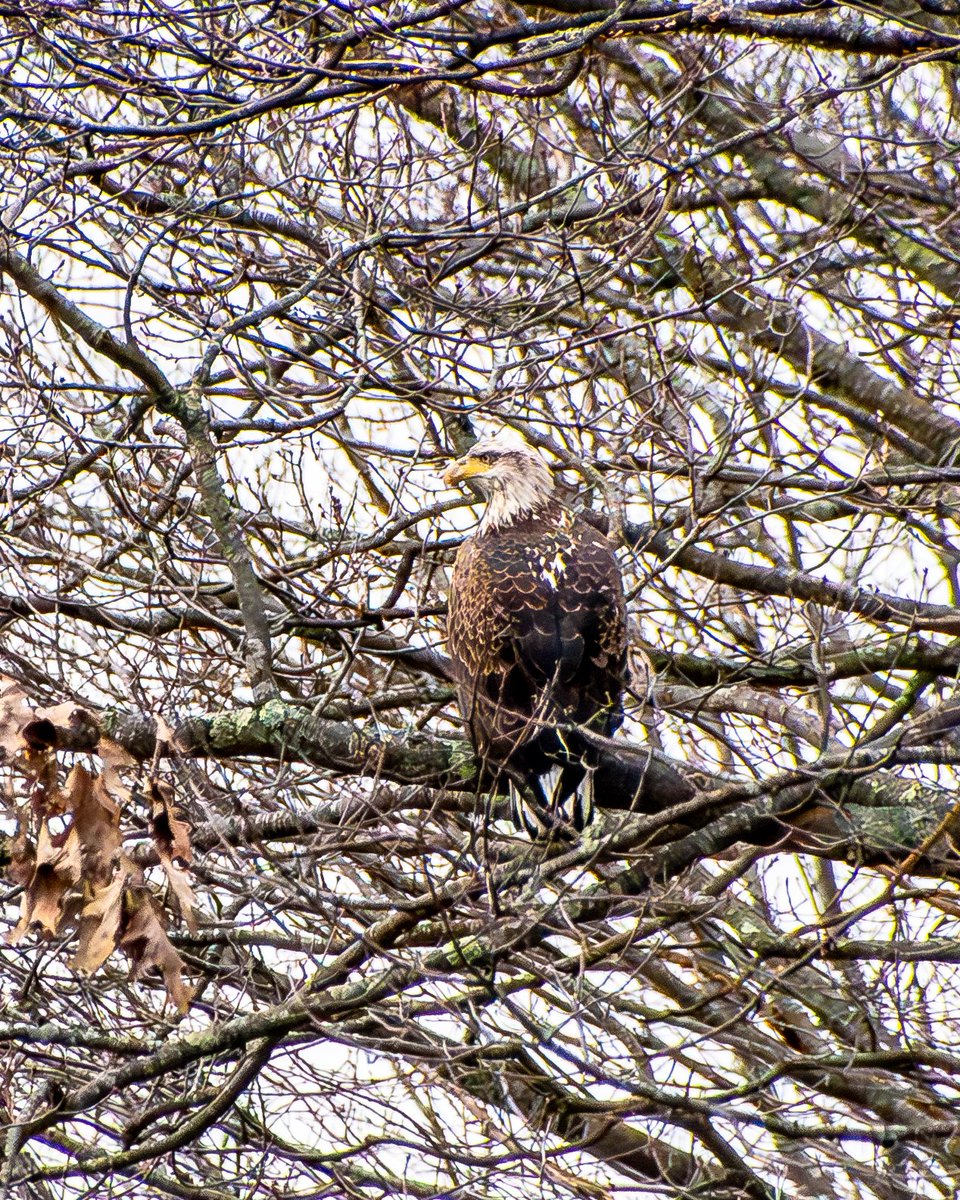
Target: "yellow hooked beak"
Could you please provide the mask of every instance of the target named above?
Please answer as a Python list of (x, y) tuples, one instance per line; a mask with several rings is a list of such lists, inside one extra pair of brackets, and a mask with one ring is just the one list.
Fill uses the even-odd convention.
[(456, 461), (447, 468), (442, 477), (444, 483), (449, 487), (473, 477), (486, 473), (490, 468), (490, 464), (474, 458), (467, 457)]

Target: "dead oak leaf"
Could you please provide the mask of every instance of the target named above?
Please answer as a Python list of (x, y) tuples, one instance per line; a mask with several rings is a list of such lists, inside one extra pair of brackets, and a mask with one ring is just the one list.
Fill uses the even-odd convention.
[(80, 915), (78, 947), (69, 965), (78, 972), (92, 974), (103, 964), (117, 946), (123, 911), (123, 896), (130, 874), (128, 870), (121, 866), (110, 882), (98, 887), (94, 885)]
[(187, 822), (178, 817), (172, 788), (167, 784), (157, 780), (151, 780), (147, 787), (147, 794), (151, 804), (151, 835), (159, 856), (182, 861), (186, 865), (192, 861), (192, 848), (190, 842), (190, 828)]
[(7, 936), (8, 944), (17, 944), (30, 929), (37, 927), (49, 937), (57, 933), (63, 916), (65, 899), (81, 880), (82, 868), (81, 844), (74, 824), (56, 834), (51, 834), (48, 821), (41, 824), (37, 843), (35, 865), (32, 878), (25, 888), (21, 903), (21, 917), (19, 923)]
[(116, 769), (122, 768), (136, 767), (139, 760), (125, 749), (121, 744), (105, 736), (101, 736), (97, 746), (97, 752), (105, 767)]
[(96, 750), (101, 762), (100, 778), (103, 786), (118, 804), (124, 804), (132, 798), (130, 788), (124, 783), (120, 773), (121, 768), (128, 769), (138, 765), (138, 760), (128, 753), (122, 746), (108, 738), (101, 737)]
[(14, 758), (23, 748), (22, 731), (32, 715), (24, 692), (20, 686), (11, 680), (3, 678), (0, 681), (0, 757), (8, 761)]
[(29, 818), (26, 809), (21, 809), (17, 815), (17, 829), (9, 847), (10, 859), (6, 874), (9, 880), (18, 885), (27, 886), (33, 877), (36, 867), (36, 854), (35, 847), (29, 836)]
[(60, 748), (75, 750), (95, 750), (100, 738), (99, 724), (95, 715), (73, 702), (66, 703), (33, 712), (32, 717), (23, 728), (23, 737), (28, 746), (35, 750), (54, 750)]
[(127, 893), (126, 915), (119, 943), (131, 960), (131, 978), (138, 979), (154, 969), (162, 974), (168, 995), (181, 1013), (187, 1012), (195, 990), (188, 986), (183, 979), (184, 963), (170, 942), (152, 898), (140, 890)]
[(164, 855), (160, 855), (160, 863), (166, 875), (171, 892), (174, 898), (177, 910), (191, 933), (196, 933), (198, 928), (196, 909), (196, 897), (186, 870)]
[(83, 765), (77, 765), (70, 772), (64, 790), (68, 806), (74, 813), (73, 822), (79, 837), (83, 853), (84, 876), (89, 885), (101, 884), (112, 877), (115, 865), (115, 857), (121, 845), (120, 824), (120, 808), (110, 792), (102, 775), (94, 777)]
[(197, 932), (196, 899), (185, 866), (192, 862), (192, 849), (189, 837), (189, 825), (177, 816), (173, 801), (174, 797), (170, 786), (160, 781), (152, 780), (148, 785), (147, 791), (151, 801), (151, 834), (159, 861), (165, 873), (179, 913), (191, 932)]

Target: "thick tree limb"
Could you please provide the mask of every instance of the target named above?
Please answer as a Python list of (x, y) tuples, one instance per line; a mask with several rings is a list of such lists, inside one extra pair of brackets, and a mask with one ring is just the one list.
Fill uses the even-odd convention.
[[(899, 778), (888, 768), (923, 757), (924, 751), (902, 746), (899, 738), (829, 757), (773, 779), (749, 784), (698, 777), (656, 750), (605, 741), (597, 782), (599, 805), (605, 809), (647, 814), (624, 834), (628, 846), (639, 836), (656, 849), (656, 862), (643, 862), (638, 871), (671, 876), (700, 858), (718, 855), (740, 842), (764, 846), (792, 839), (794, 848), (846, 861), (883, 865), (917, 856), (914, 871), (941, 876), (957, 874), (956, 856), (941, 834), (953, 824), (954, 797), (943, 789)], [(473, 794), (482, 785), (480, 769), (466, 740), (321, 718), (302, 708), (274, 700), (256, 707), (186, 719), (175, 729), (175, 751), (190, 757), (236, 758), (260, 757), (312, 763), (335, 772)], [(71, 717), (41, 718), (25, 731), (33, 743), (74, 751), (94, 751), (102, 732), (140, 760), (151, 761), (157, 750), (156, 725), (149, 715), (112, 709), (98, 716), (78, 708)], [(300, 815), (291, 820), (291, 833), (300, 828)], [(931, 725), (929, 737), (939, 736)], [(616, 853), (617, 839), (608, 848)]]
[(761, 687), (815, 687), (823, 680), (831, 681), (891, 670), (920, 671), (952, 677), (960, 670), (960, 642), (942, 645), (906, 634), (881, 642), (822, 656), (822, 662), (815, 666), (812, 646), (804, 647), (768, 661), (760, 656), (742, 660), (729, 657), (707, 657), (681, 652), (666, 651), (650, 643), (643, 643), (641, 648), (658, 674), (666, 672), (671, 677), (703, 687), (747, 682)]

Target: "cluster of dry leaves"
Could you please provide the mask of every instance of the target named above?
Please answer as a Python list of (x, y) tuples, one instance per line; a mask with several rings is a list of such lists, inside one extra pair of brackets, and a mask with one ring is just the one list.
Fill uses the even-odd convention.
[[(181, 1013), (188, 1008), (194, 991), (184, 981), (184, 963), (167, 936), (163, 906), (145, 879), (143, 868), (124, 850), (120, 823), (132, 792), (122, 781), (120, 770), (136, 764), (121, 747), (95, 734), (99, 772), (75, 764), (62, 784), (57, 751), (57, 730), (83, 724), (95, 729), (95, 717), (72, 703), (35, 711), (17, 685), (7, 682), (0, 686), (0, 755), (24, 779), (28, 793), (18, 804), (13, 787), (7, 795), (8, 808), (14, 808), (18, 825), (7, 875), (23, 888), (19, 923), (6, 937), (14, 945), (33, 932), (48, 938), (76, 933), (76, 948), (69, 965), (80, 973), (95, 973), (118, 947), (130, 958), (133, 979), (159, 970), (169, 996)], [(186, 869), (192, 859), (188, 825), (176, 815), (171, 787), (152, 777), (138, 790), (150, 808), (149, 828), (156, 858), (165, 873), (167, 900), (192, 932), (196, 929), (196, 903)]]

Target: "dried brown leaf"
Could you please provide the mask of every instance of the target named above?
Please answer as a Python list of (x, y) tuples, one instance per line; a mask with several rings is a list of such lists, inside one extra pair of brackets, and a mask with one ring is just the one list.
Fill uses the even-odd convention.
[(163, 977), (168, 995), (181, 1013), (186, 1012), (195, 991), (183, 979), (184, 963), (169, 940), (152, 898), (141, 889), (127, 891), (126, 917), (119, 944), (132, 960), (131, 977), (137, 979), (152, 970), (158, 970)]
[(164, 743), (169, 747), (173, 747), (175, 742), (175, 731), (163, 718), (157, 714), (154, 718), (155, 724), (155, 736), (158, 743)]
[(192, 848), (190, 842), (190, 828), (188, 823), (178, 817), (174, 802), (173, 790), (168, 784), (154, 780), (148, 784), (147, 793), (151, 803), (151, 834), (159, 856), (181, 861), (188, 865), (192, 860)]
[(128, 768), (137, 765), (137, 761), (116, 743), (102, 737), (97, 749), (103, 767), (100, 773), (101, 786), (117, 804), (124, 805), (131, 799), (131, 790), (124, 782), (120, 774), (120, 768)]
[(63, 813), (66, 809), (66, 799), (58, 784), (58, 765), (55, 753), (48, 749), (38, 749), (26, 744), (23, 754), (23, 763), (32, 780), (30, 795), (31, 808), (38, 820), (43, 820)]
[(120, 808), (111, 795), (102, 776), (94, 776), (81, 764), (72, 769), (65, 786), (68, 806), (74, 813), (74, 824), (81, 842), (83, 857), (84, 878), (90, 886), (101, 885), (113, 876), (115, 864), (115, 857), (120, 847)]
[(131, 790), (123, 781), (114, 767), (105, 763), (99, 777), (102, 781), (102, 786), (109, 794), (115, 803), (122, 805), (126, 804), (131, 798)]
[(151, 780), (146, 790), (151, 801), (151, 833), (160, 863), (166, 875), (178, 911), (191, 932), (195, 932), (197, 927), (195, 895), (184, 867), (192, 861), (192, 849), (189, 838), (189, 825), (176, 815), (173, 789), (167, 784), (158, 780)]
[(196, 898), (188, 875), (185, 869), (164, 855), (160, 855), (160, 862), (168, 881), (171, 892), (174, 898), (177, 910), (191, 933), (196, 933), (198, 926), (196, 911)]
[(81, 843), (73, 824), (58, 834), (50, 834), (48, 823), (44, 820), (39, 832), (33, 876), (25, 889), (21, 904), (21, 918), (17, 926), (6, 936), (9, 944), (16, 944), (30, 929), (37, 927), (48, 936), (56, 935), (64, 913), (64, 900), (81, 879)]
[(109, 883), (93, 887), (80, 915), (78, 948), (69, 965), (76, 971), (91, 974), (103, 964), (117, 946), (123, 910), (123, 892), (129, 878), (129, 871), (122, 865)]
[(26, 809), (18, 812), (16, 833), (10, 845), (10, 862), (7, 869), (7, 876), (13, 883), (24, 886), (28, 885), (36, 869), (36, 849), (29, 835), (29, 818)]
[(71, 701), (57, 706), (35, 711), (23, 729), (23, 740), (33, 749), (37, 750), (67, 747), (74, 750), (81, 749), (92, 750), (96, 748), (100, 737), (99, 724), (94, 714)]
[(0, 757), (9, 761), (23, 748), (22, 730), (29, 720), (32, 713), (27, 704), (26, 695), (19, 685), (8, 679), (1, 679), (0, 684)]
[(138, 765), (138, 760), (117, 742), (105, 736), (101, 736), (97, 746), (97, 752), (105, 767), (116, 769), (134, 767)]

